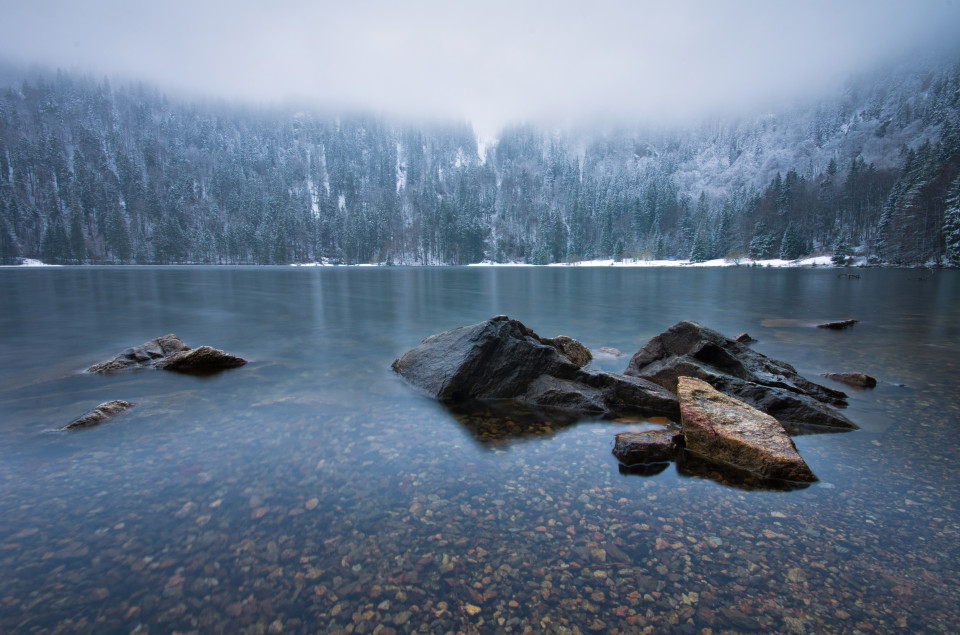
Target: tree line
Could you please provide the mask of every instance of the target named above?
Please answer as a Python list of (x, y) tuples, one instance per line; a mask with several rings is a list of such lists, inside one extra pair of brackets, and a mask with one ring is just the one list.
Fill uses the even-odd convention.
[[(111, 86), (110, 82), (66, 74), (32, 77), (6, 89), (0, 97), (0, 263), (11, 264), (20, 256), (67, 264), (284, 264), (298, 262), (413, 264), (467, 264), (485, 260), (541, 264), (610, 258), (681, 259), (794, 259), (813, 253), (833, 252), (841, 263), (854, 253), (895, 264), (960, 262), (960, 74), (955, 66), (929, 78), (924, 96), (889, 96), (886, 103), (898, 103), (895, 117), (878, 108), (873, 136), (918, 130), (915, 143), (902, 145), (895, 160), (876, 166), (857, 153), (831, 158), (823, 170), (789, 166), (760, 187), (745, 181), (717, 186), (710, 178), (681, 188), (679, 174), (697, 144), (728, 148), (725, 166), (736, 165), (746, 135), (730, 140), (683, 132), (669, 134), (552, 132), (529, 125), (510, 128), (481, 157), (474, 131), (464, 122), (413, 126), (367, 115), (333, 116), (178, 102), (142, 85)], [(850, 112), (825, 117), (820, 107), (803, 126), (804, 143), (821, 148), (839, 133)]]

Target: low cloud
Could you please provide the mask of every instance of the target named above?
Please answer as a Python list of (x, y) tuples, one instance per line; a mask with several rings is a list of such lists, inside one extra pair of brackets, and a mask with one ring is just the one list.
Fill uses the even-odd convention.
[(345, 108), (357, 107), (406, 116), (468, 119), (489, 130), (514, 121), (547, 120), (561, 123), (596, 118), (629, 121), (668, 120), (795, 99), (826, 89), (850, 74), (929, 46), (952, 44), (960, 23), (960, 3), (949, 1), (894, 2), (879, 0), (781, 2), (523, 2), (498, 0), (470, 3), (365, 1), (334, 3), (281, 0), (268, 4), (243, 0), (228, 2), (172, 1), (157, 3), (0, 0), (0, 57), (19, 63), (30, 63), (152, 82), (165, 91), (271, 104), (301, 102)]

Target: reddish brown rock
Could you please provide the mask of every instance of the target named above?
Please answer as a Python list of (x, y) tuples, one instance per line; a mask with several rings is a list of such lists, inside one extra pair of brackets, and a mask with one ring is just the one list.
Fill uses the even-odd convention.
[(592, 360), (592, 355), (589, 349), (578, 341), (565, 335), (560, 335), (553, 338), (541, 338), (541, 342), (552, 346), (562, 353), (577, 366), (582, 368)]
[(823, 373), (822, 376), (852, 386), (862, 388), (874, 388), (877, 384), (877, 379), (864, 373), (852, 372), (844, 372), (840, 373)]
[(678, 392), (681, 411), (682, 430), (687, 450), (714, 462), (728, 465), (755, 473), (766, 478), (800, 482), (812, 482), (817, 480), (798, 452), (781, 424), (774, 418), (740, 401), (718, 391), (704, 381), (688, 377), (679, 377)]

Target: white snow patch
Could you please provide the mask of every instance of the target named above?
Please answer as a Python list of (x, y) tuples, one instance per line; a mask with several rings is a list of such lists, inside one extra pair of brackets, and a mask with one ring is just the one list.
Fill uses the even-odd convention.
[(499, 139), (493, 137), (479, 134), (477, 134), (476, 138), (478, 157), (481, 164), (485, 164), (487, 156), (488, 149), (496, 145)]
[(59, 265), (45, 263), (40, 260), (36, 259), (24, 258), (19, 258), (19, 265), (14, 265), (12, 266), (33, 267), (58, 267), (62, 265)]
[(338, 195), (338, 210), (342, 212), (345, 211), (346, 207), (345, 202), (345, 197), (343, 194), (339, 194), (341, 195)]
[[(742, 266), (775, 267), (781, 268), (831, 266), (830, 256), (818, 256), (794, 261), (778, 259), (757, 260), (745, 259), (738, 261), (718, 259), (701, 262), (692, 262), (688, 260), (658, 260), (626, 259), (619, 261), (611, 259), (601, 259), (571, 263), (554, 263), (545, 266), (556, 267), (630, 267), (639, 268), (646, 267), (650, 268), (659, 267), (725, 267)], [(525, 263), (498, 263), (485, 261), (467, 266), (500, 267), (537, 266)]]
[(309, 146), (306, 150), (307, 168), (307, 185), (308, 191), (311, 201), (311, 212), (314, 219), (319, 218), (320, 214), (319, 206), (318, 195), (313, 183), (311, 173), (311, 154)]
[(406, 163), (401, 160), (402, 154), (402, 146), (399, 140), (396, 145), (396, 153), (397, 157), (396, 168), (396, 192), (398, 193), (406, 187)]

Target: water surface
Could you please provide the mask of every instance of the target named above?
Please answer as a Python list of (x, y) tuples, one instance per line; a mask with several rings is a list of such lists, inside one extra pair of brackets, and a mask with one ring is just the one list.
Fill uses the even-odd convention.
[[(863, 270), (859, 279), (838, 278), (835, 270), (531, 268), (525, 269), (127, 268), (0, 269), (0, 633), (150, 633), (477, 632), (752, 632), (952, 632), (960, 621), (958, 538), (960, 403), (956, 388), (960, 355), (960, 277), (954, 272)], [(789, 362), (810, 379), (825, 371), (864, 371), (881, 379), (874, 391), (852, 390), (847, 415), (863, 429), (847, 434), (802, 436), (794, 441), (821, 482), (800, 491), (752, 491), (668, 470), (650, 477), (621, 473), (610, 452), (615, 433), (647, 426), (644, 422), (526, 422), (505, 431), (470, 425), (405, 385), (389, 368), (394, 359), (432, 333), (499, 315), (518, 318), (543, 336), (567, 334), (595, 349), (606, 345), (630, 353), (680, 319), (698, 320), (731, 336), (746, 331), (759, 340), (754, 349)], [(96, 377), (80, 371), (126, 348), (172, 332), (191, 345), (211, 344), (252, 361), (242, 368), (204, 379), (152, 370)], [(100, 427), (69, 434), (44, 434), (111, 398), (136, 402), (135, 409)], [(836, 332), (811, 327), (820, 320), (861, 319), (853, 329)], [(629, 358), (595, 360), (598, 369), (622, 371)]]

